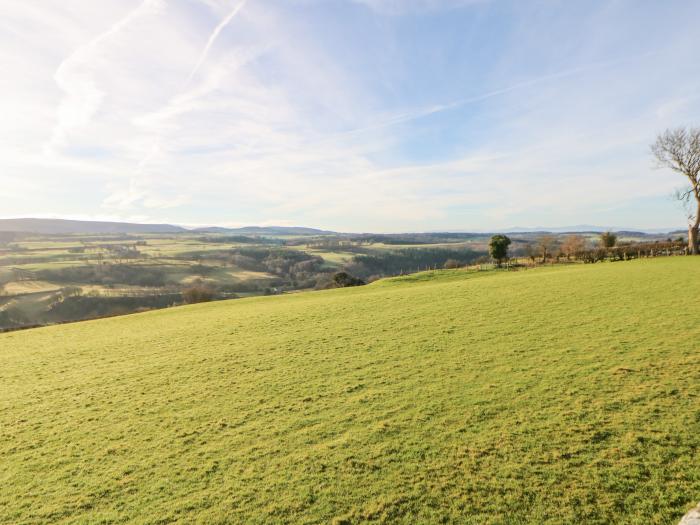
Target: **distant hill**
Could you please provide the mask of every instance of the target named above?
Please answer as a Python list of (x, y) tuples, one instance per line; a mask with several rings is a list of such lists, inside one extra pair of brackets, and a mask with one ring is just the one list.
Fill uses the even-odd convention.
[(449, 237), (462, 236), (471, 237), (495, 232), (504, 233), (598, 233), (609, 230), (615, 231), (621, 234), (683, 234), (686, 230), (673, 228), (642, 229), (605, 227), (590, 225), (580, 225), (564, 227), (515, 227), (498, 230), (483, 230), (479, 232), (436, 232), (381, 234), (339, 234), (331, 230), (294, 226), (250, 226), (233, 228), (214, 226), (189, 229), (180, 226), (168, 224), (152, 224), (54, 219), (20, 218), (16, 219), (0, 219), (0, 232), (15, 232), (45, 234), (102, 234), (177, 233), (191, 232), (198, 233), (270, 236), (299, 236), (330, 235), (358, 236), (381, 235), (401, 236), (420, 235)]
[(544, 227), (540, 226), (531, 228), (527, 227), (513, 227), (500, 230), (498, 232), (515, 233), (601, 233), (607, 231), (612, 231), (620, 233), (633, 233), (660, 234), (678, 231), (678, 227), (670, 228), (650, 228), (606, 227), (585, 224), (583, 225), (578, 225), (559, 227)]
[(111, 222), (52, 219), (22, 218), (18, 219), (0, 219), (0, 232), (23, 232), (45, 234), (67, 234), (76, 233), (97, 234), (120, 233), (175, 233), (188, 231), (182, 227), (166, 224), (146, 224)]
[(191, 231), (199, 233), (215, 233), (238, 234), (267, 235), (318, 235), (335, 233), (331, 231), (305, 227), (295, 227), (273, 226), (266, 227), (256, 226), (249, 226), (237, 228), (211, 227), (197, 228)]

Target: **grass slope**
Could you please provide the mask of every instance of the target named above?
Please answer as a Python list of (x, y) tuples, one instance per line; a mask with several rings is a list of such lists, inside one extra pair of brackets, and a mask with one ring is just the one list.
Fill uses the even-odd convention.
[(169, 523), (329, 523), (353, 523), (368, 520), (402, 523), (672, 523), (700, 498), (700, 396), (699, 337), (700, 258), (664, 259), (487, 274), (450, 271), (382, 281), (366, 287), (208, 304), (0, 335), (0, 523)]

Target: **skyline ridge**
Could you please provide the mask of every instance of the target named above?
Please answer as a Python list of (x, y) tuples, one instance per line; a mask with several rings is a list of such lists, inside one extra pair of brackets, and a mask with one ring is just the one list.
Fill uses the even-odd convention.
[[(604, 226), (585, 224), (566, 226), (542, 226), (532, 227), (514, 226), (502, 229), (461, 229), (457, 228), (440, 230), (411, 230), (384, 232), (378, 231), (342, 231), (299, 225), (267, 225), (251, 224), (240, 226), (222, 226), (217, 224), (192, 226), (175, 223), (143, 223), (123, 221), (100, 221), (54, 218), (16, 217), (18, 218), (0, 218), (0, 231), (12, 231), (34, 233), (42, 233), (42, 230), (12, 230), (7, 225), (25, 222), (37, 225), (34, 227), (48, 226), (54, 223), (65, 226), (72, 223), (78, 229), (77, 224), (94, 225), (154, 227), (153, 233), (162, 233), (172, 228), (172, 233), (201, 232), (208, 230), (236, 231), (257, 229), (264, 230), (306, 230), (324, 234), (338, 233), (343, 234), (379, 234), (436, 233), (473, 233), (477, 234), (500, 233), (535, 233), (539, 232), (564, 233), (618, 231), (624, 231), (654, 234), (677, 232), (683, 232), (684, 228), (660, 228), (646, 229), (626, 227)], [(75, 228), (74, 233), (86, 233)]]

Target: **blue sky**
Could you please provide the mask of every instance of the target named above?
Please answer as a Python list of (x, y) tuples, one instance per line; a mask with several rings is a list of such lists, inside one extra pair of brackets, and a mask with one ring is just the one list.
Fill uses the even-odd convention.
[(692, 0), (545, 1), (453, 0), (175, 0), (4, 0), (0, 6), (0, 182), (3, 217), (31, 216), (228, 225), (264, 224), (303, 225), (350, 231), (488, 230), (513, 226), (559, 226), (585, 224), (647, 228), (684, 226), (684, 213), (670, 196), (684, 182), (678, 175), (655, 169), (648, 148), (658, 131), (677, 125), (700, 125), (699, 2)]

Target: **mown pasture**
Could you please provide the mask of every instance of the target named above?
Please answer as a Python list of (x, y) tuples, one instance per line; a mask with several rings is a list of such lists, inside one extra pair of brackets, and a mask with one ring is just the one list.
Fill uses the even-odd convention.
[(700, 498), (700, 399), (699, 336), (700, 263), (696, 257), (672, 257), (625, 262), (564, 266), (507, 272), (438, 271), (382, 280), (364, 287), (201, 304), (121, 317), (0, 334), (0, 523), (360, 523), (673, 523)]

